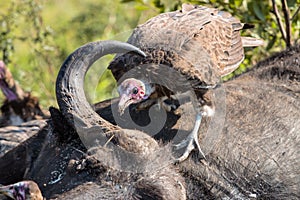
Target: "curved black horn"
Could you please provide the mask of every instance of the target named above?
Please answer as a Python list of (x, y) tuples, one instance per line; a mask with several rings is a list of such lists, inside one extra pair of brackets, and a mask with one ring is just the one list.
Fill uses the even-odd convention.
[(95, 142), (99, 145), (103, 145), (107, 139), (103, 133), (111, 130), (118, 129), (118, 127), (111, 124), (100, 117), (91, 107), (86, 98), (84, 91), (84, 80), (86, 73), (94, 62), (103, 56), (108, 54), (133, 52), (145, 56), (145, 55), (142, 51), (130, 44), (116, 41), (98, 41), (96, 42), (89, 43), (74, 51), (65, 61), (61, 67), (56, 82), (56, 95), (58, 104), (61, 111), (64, 116), (68, 121), (77, 131), (84, 145), (88, 148), (94, 146)]

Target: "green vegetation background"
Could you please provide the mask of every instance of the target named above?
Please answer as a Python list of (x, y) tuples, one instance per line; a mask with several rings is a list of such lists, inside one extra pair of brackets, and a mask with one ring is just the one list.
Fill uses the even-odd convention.
[[(42, 107), (47, 108), (52, 105), (56, 106), (55, 91), (56, 76), (61, 65), (68, 55), (80, 46), (91, 41), (111, 39), (125, 41), (137, 25), (143, 23), (148, 19), (162, 12), (179, 9), (182, 3), (187, 2), (214, 7), (228, 11), (241, 20), (255, 25), (254, 29), (246, 31), (242, 34), (264, 39), (266, 43), (264, 47), (247, 50), (245, 61), (235, 73), (240, 73), (252, 66), (258, 61), (275, 52), (286, 48), (286, 44), (282, 38), (272, 7), (272, 0), (259, 1), (255, 0), (209, 0), (205, 1), (153, 0), (128, 0), (118, 1), (96, 0), (7, 0), (0, 2), (0, 59), (4, 60), (14, 77), (25, 91), (31, 91), (33, 95), (39, 97)], [(109, 61), (114, 56), (107, 56), (96, 63), (87, 75), (86, 82), (86, 91), (91, 102), (95, 102), (116, 96), (115, 88), (116, 84), (110, 73), (106, 68)], [(299, 12), (300, 0), (288, 0), (287, 2), (291, 17), (292, 39), (293, 45), (299, 41), (300, 19)], [(284, 24), (281, 1), (276, 1), (282, 20)], [(4, 99), (3, 95), (0, 95), (0, 100)]]

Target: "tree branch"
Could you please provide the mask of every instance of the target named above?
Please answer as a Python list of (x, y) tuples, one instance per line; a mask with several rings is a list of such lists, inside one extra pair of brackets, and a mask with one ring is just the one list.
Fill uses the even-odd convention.
[(286, 27), (286, 44), (289, 49), (291, 46), (291, 27), (290, 16), (290, 12), (288, 7), (287, 2), (286, 0), (281, 0), (282, 4), (282, 9), (284, 16), (285, 23)]
[(285, 42), (287, 42), (286, 39), (286, 34), (282, 23), (281, 18), (278, 12), (277, 6), (276, 5), (275, 0), (272, 0), (273, 13), (274, 13), (279, 27), (280, 31)]
[(294, 19), (294, 17), (295, 19), (300, 10), (300, 5), (292, 17), (290, 21), (293, 21)]

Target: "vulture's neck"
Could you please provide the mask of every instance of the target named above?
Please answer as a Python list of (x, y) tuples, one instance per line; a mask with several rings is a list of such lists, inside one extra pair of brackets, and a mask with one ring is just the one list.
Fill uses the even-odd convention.
[(140, 81), (144, 84), (145, 90), (145, 94), (144, 99), (147, 99), (151, 94), (155, 92), (155, 85), (148, 82), (149, 81), (142, 80)]

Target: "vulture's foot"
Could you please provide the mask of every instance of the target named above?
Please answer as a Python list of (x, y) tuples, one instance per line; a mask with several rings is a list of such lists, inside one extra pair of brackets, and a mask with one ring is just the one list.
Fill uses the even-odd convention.
[(163, 109), (167, 111), (168, 112), (172, 111), (170, 110), (174, 110), (178, 107), (172, 102), (166, 102), (167, 99), (168, 101), (168, 97), (166, 96), (155, 99), (148, 99), (144, 101), (139, 104), (138, 105), (136, 109), (138, 110), (142, 110), (147, 109), (153, 105), (155, 105), (156, 106), (158, 110)]
[(163, 96), (165, 97), (158, 98), (156, 104), (157, 105), (159, 110), (162, 109), (163, 109), (168, 112), (169, 112), (176, 109), (177, 107), (174, 103), (170, 101), (165, 101), (169, 99), (168, 98), (167, 96)]
[(188, 136), (188, 137), (178, 144), (174, 145), (176, 150), (186, 147), (185, 151), (182, 156), (181, 156), (175, 160), (175, 163), (178, 163), (183, 161), (187, 159), (187, 158), (191, 152), (193, 150), (197, 148), (202, 157), (205, 159), (205, 156), (202, 150), (201, 149), (198, 139), (198, 132), (201, 122), (202, 118), (202, 114), (197, 114), (196, 119), (195, 125), (193, 130)]

